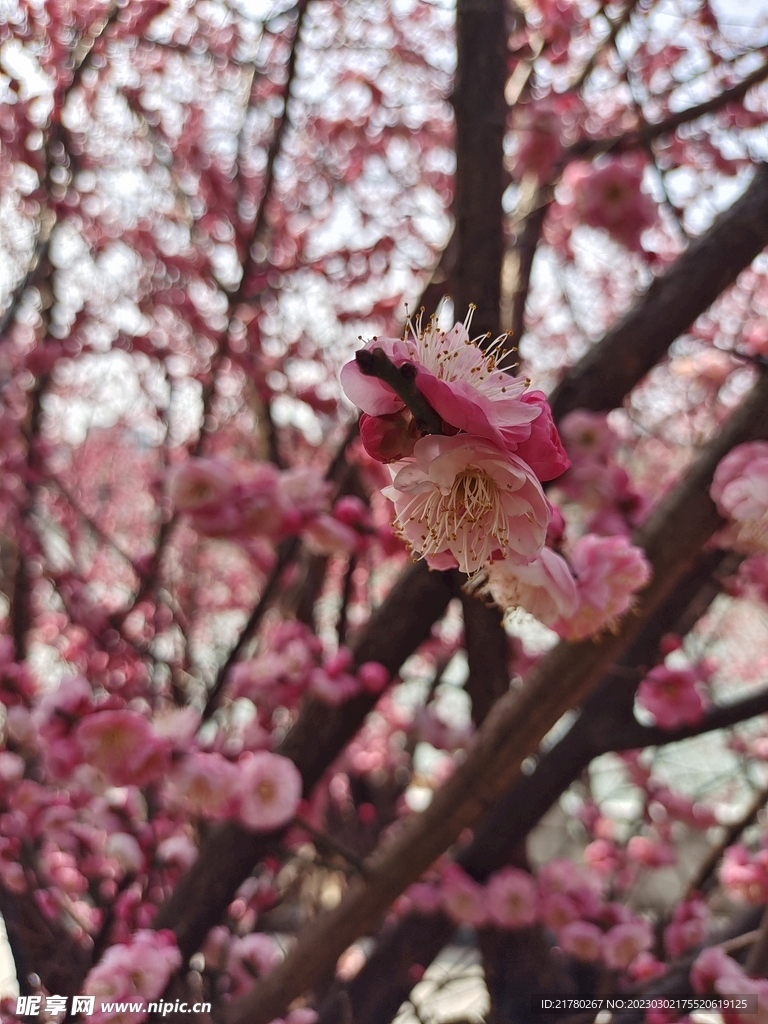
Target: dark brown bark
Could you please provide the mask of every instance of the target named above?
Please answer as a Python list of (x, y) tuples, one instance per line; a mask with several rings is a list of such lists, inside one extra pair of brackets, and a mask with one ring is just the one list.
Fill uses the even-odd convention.
[(465, 635), (464, 640), (469, 669), (468, 676), (464, 687), (471, 700), (473, 722), (478, 725), (484, 721), (492, 706), (509, 688), (509, 641), (502, 624), (503, 615), (496, 606), (487, 606), (476, 597), (462, 592), (461, 596)]
[(0, 912), (3, 917), (17, 973), (21, 994), (29, 994), (32, 989), (28, 980), (31, 973), (36, 973), (48, 992), (69, 996), (77, 993), (82, 979), (90, 966), (88, 952), (72, 939), (59, 922), (49, 920), (36, 906), (32, 894), (13, 895), (0, 888)]
[(502, 208), (503, 182), (503, 140), (506, 116), (504, 93), (507, 65), (507, 35), (504, 0), (457, 0), (457, 69), (453, 100), (456, 122), (456, 176), (454, 212), (459, 253), (453, 277), (457, 320), (463, 318), (469, 305), (475, 303), (474, 333), (498, 334), (501, 297), (501, 269), (503, 254)]
[(728, 210), (721, 214), (706, 233), (694, 241), (665, 274), (656, 279), (630, 310), (564, 377), (550, 397), (556, 421), (574, 409), (609, 410), (618, 407), (629, 392), (665, 354), (669, 347), (749, 265), (768, 243), (768, 165), (759, 164), (749, 188)]

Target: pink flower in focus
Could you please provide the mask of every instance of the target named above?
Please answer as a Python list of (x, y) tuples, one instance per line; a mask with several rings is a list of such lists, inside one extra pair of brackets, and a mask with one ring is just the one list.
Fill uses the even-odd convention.
[(498, 605), (505, 609), (521, 607), (543, 623), (550, 626), (559, 620), (571, 617), (578, 607), (578, 597), (576, 585), (567, 563), (562, 557), (548, 547), (544, 547), (538, 557), (526, 565), (516, 565), (505, 560), (492, 563), (484, 573), (480, 592), (491, 596)]
[(82, 751), (84, 760), (98, 769), (116, 786), (135, 785), (142, 786), (165, 775), (170, 765), (170, 743), (156, 735), (149, 721), (142, 714), (127, 710), (105, 710), (95, 712), (80, 721), (75, 730), (75, 737)]
[(226, 816), (237, 794), (239, 785), (239, 773), (237, 767), (220, 754), (213, 752), (192, 752), (181, 760), (173, 769), (169, 781), (172, 798), (191, 814), (212, 818)]
[(652, 669), (638, 687), (637, 694), (637, 702), (651, 714), (661, 729), (673, 729), (681, 725), (694, 724), (701, 720), (704, 713), (703, 701), (696, 685), (697, 675), (691, 669), (672, 669), (660, 664)]
[(457, 923), (465, 923), (478, 927), (488, 923), (488, 909), (485, 889), (471, 878), (457, 864), (448, 864), (444, 871), (442, 881), (442, 902), (444, 910)]
[(536, 886), (530, 875), (524, 871), (511, 867), (504, 867), (491, 876), (486, 887), (486, 901), (489, 918), (492, 922), (501, 928), (519, 928), (532, 924), (537, 918), (537, 895)]
[(521, 401), (540, 409), (539, 414), (532, 423), (530, 436), (515, 446), (514, 454), (530, 466), (537, 478), (542, 481), (552, 480), (562, 475), (570, 466), (570, 462), (562, 443), (553, 419), (551, 409), (544, 393), (539, 391), (527, 391), (521, 397)]
[(650, 196), (642, 192), (643, 166), (638, 160), (617, 157), (610, 158), (601, 166), (596, 167), (588, 164), (573, 164), (566, 170), (563, 179), (570, 187), (573, 194), (576, 211), (583, 224), (604, 230), (630, 251), (641, 252), (640, 236), (645, 229), (653, 225), (657, 219), (656, 205)]
[(631, 607), (634, 594), (649, 582), (651, 570), (642, 550), (634, 546), (623, 536), (603, 537), (588, 533), (579, 539), (574, 546), (570, 560), (576, 579), (580, 605), (574, 616), (560, 621), (556, 626), (560, 635), (572, 640), (579, 640), (611, 627)]
[(586, 962), (591, 962), (600, 958), (603, 933), (600, 928), (592, 923), (580, 920), (568, 922), (559, 932), (557, 938), (558, 943), (564, 951), (578, 960)]
[(260, 751), (244, 757), (239, 763), (240, 775), (240, 819), (248, 827), (258, 831), (272, 831), (286, 824), (294, 817), (302, 792), (302, 778), (295, 764), (288, 758), (265, 751)]
[(415, 446), (413, 459), (392, 466), (393, 483), (382, 492), (395, 503), (397, 526), (410, 548), (419, 553), (432, 568), (444, 569), (458, 566), (463, 572), (473, 573), (493, 558), (505, 558), (525, 564), (538, 555), (544, 543), (549, 517), (549, 507), (539, 483), (525, 463), (513, 456), (505, 454), (481, 438), (465, 435), (449, 437), (433, 435), (422, 438)]
[[(407, 362), (416, 368), (415, 385), (444, 423), (457, 430), (491, 441), (500, 448), (514, 455), (521, 443), (528, 442), (529, 455), (539, 466), (533, 471), (542, 479), (549, 479), (560, 474), (569, 464), (551, 418), (551, 413), (542, 392), (533, 392), (526, 396), (527, 380), (512, 377), (500, 367), (506, 357), (504, 335), (487, 346), (485, 338), (470, 340), (468, 332), (472, 310), (463, 324), (457, 324), (448, 332), (440, 331), (434, 318), (424, 330), (419, 319), (415, 325), (409, 321), (409, 332), (403, 340), (380, 336), (367, 343), (365, 349), (369, 351), (381, 349), (398, 368)], [(404, 403), (385, 383), (362, 373), (354, 359), (341, 369), (341, 383), (349, 399), (365, 413), (374, 417), (392, 416), (404, 410)], [(391, 440), (392, 450), (409, 447), (406, 438), (390, 438), (384, 424), (366, 424), (362, 429), (370, 434), (374, 459), (389, 453)], [(532, 424), (539, 418), (541, 422), (534, 432)]]
[(734, 548), (744, 553), (768, 553), (768, 442), (756, 441), (737, 446), (722, 459), (714, 473), (710, 494), (721, 515), (730, 520), (730, 538)]
[(602, 944), (602, 957), (608, 967), (618, 970), (626, 970), (639, 954), (650, 949), (653, 944), (653, 933), (650, 925), (644, 919), (635, 920), (619, 924), (610, 929), (603, 937)]

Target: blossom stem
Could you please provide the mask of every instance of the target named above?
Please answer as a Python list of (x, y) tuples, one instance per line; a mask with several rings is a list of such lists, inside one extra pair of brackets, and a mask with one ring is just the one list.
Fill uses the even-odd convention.
[(427, 402), (415, 384), (416, 368), (409, 362), (397, 367), (381, 349), (366, 350), (362, 349), (354, 355), (361, 373), (381, 380), (388, 385), (403, 402), (412, 414), (419, 429), (425, 433), (441, 435), (445, 433), (442, 419)]

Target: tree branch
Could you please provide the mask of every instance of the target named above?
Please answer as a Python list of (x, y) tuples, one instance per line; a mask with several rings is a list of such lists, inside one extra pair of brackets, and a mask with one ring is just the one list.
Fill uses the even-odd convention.
[[(614, 720), (632, 707), (634, 690), (641, 675), (631, 680), (625, 669), (647, 663), (657, 649), (661, 637), (670, 631), (685, 635), (721, 590), (714, 576), (732, 558), (719, 551), (708, 552), (678, 584), (671, 595), (602, 681), (600, 687), (585, 701), (576, 720), (561, 739), (540, 756), (533, 773), (520, 776), (473, 830), (473, 839), (456, 857), (458, 863), (480, 883), (511, 860), (515, 850), (555, 801), (574, 782), (597, 754), (605, 751), (605, 738), (611, 736)], [(444, 915), (410, 914), (386, 932), (357, 976), (345, 985), (338, 985), (321, 1007), (321, 1024), (340, 1024), (338, 1000), (353, 1007), (355, 1024), (376, 1024), (393, 1017), (413, 986), (408, 972), (414, 960), (426, 968), (455, 933), (455, 924)]]
[(389, 359), (382, 349), (360, 349), (355, 354), (355, 359), (359, 369), (364, 375), (374, 377), (386, 383), (405, 404), (413, 416), (417, 426), (425, 433), (436, 434), (444, 434), (442, 419), (426, 401), (415, 383), (417, 371), (413, 364), (407, 362), (398, 367)]
[(625, 150), (634, 148), (673, 132), (683, 125), (692, 122), (742, 100), (748, 91), (756, 85), (768, 79), (768, 61), (749, 74), (740, 82), (708, 100), (672, 114), (657, 122), (646, 122), (636, 129), (616, 136), (590, 140), (581, 140), (569, 148), (567, 152), (566, 162), (576, 158), (592, 158), (600, 154)]
[(293, 1000), (331, 970), (341, 952), (358, 937), (373, 929), (391, 902), (496, 801), (518, 774), (523, 760), (536, 750), (543, 737), (567, 710), (577, 705), (594, 689), (603, 673), (664, 601), (722, 522), (708, 493), (712, 475), (721, 458), (735, 445), (768, 435), (768, 375), (760, 378), (747, 400), (705, 450), (684, 479), (653, 514), (636, 539), (645, 549), (655, 575), (639, 597), (636, 616), (626, 616), (615, 634), (576, 643), (562, 642), (533, 668), (522, 689), (499, 700), (476, 735), (465, 759), (422, 814), (412, 816), (370, 860), (371, 881), (354, 880), (338, 907), (311, 922), (283, 962), (250, 993), (231, 1004), (225, 1017), (228, 1024), (267, 1024)]
[(718, 729), (727, 728), (768, 712), (768, 688), (747, 698), (727, 705), (718, 706), (708, 711), (698, 723), (673, 729), (663, 729), (657, 726), (645, 726), (633, 719), (615, 723), (611, 737), (607, 739), (605, 751), (619, 751), (666, 745), (701, 735)]

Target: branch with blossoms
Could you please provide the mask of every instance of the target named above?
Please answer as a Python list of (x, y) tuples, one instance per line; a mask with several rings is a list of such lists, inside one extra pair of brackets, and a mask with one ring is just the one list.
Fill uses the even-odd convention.
[(595, 641), (560, 644), (534, 667), (521, 690), (502, 697), (476, 736), (465, 759), (422, 814), (414, 815), (370, 862), (371, 881), (353, 881), (337, 909), (314, 920), (280, 965), (258, 984), (252, 993), (232, 1003), (226, 1016), (229, 1024), (265, 1024), (281, 1013), (286, 1005), (327, 973), (350, 943), (373, 927), (394, 899), (495, 802), (518, 774), (521, 765), (565, 711), (581, 702), (597, 685), (599, 679), (624, 646), (638, 635), (644, 622), (654, 614), (722, 521), (707, 492), (718, 463), (732, 447), (768, 434), (768, 374), (757, 383), (752, 393), (638, 535), (655, 573), (640, 597), (636, 615), (624, 618), (614, 634)]
[[(756, 247), (768, 242), (768, 232), (761, 240), (754, 237), (768, 225), (768, 216), (759, 216), (761, 210), (768, 210), (768, 172), (760, 171), (743, 197), (693, 246), (640, 298), (627, 316), (568, 375), (553, 397), (556, 417), (580, 406), (594, 407), (600, 404), (600, 382), (605, 386), (610, 407), (616, 406), (646, 371), (646, 361), (637, 354), (650, 349), (659, 359), (676, 336), (678, 308), (685, 298), (685, 282), (695, 282), (696, 304), (705, 309), (736, 272), (730, 269), (747, 265)], [(210, 927), (217, 923), (237, 889), (260, 858), (271, 848), (272, 841), (233, 824), (216, 828), (202, 844), (198, 861), (178, 883), (175, 892), (158, 913), (157, 927), (173, 927), (186, 957), (198, 949)], [(378, 610), (354, 648), (357, 662), (380, 660), (394, 674), (444, 610), (452, 592), (441, 573), (428, 573), (422, 563), (409, 571)], [(305, 792), (309, 792), (360, 725), (375, 701), (367, 696), (354, 698), (339, 710), (309, 701), (279, 749), (296, 761), (304, 778)], [(377, 643), (376, 630), (393, 642)], [(723, 251), (729, 252), (729, 260), (721, 263)], [(205, 901), (198, 900), (199, 892), (206, 892)]]
[[(474, 829), (471, 842), (456, 853), (456, 862), (474, 881), (483, 882), (510, 862), (515, 850), (567, 788), (578, 779), (593, 758), (606, 751), (616, 724), (632, 714), (633, 695), (642, 672), (629, 679), (625, 670), (647, 663), (649, 652), (657, 649), (662, 636), (671, 630), (684, 636), (721, 589), (714, 578), (724, 560), (722, 552), (710, 552), (678, 583), (673, 592), (602, 681), (598, 689), (582, 704), (575, 722), (552, 747), (538, 754), (534, 771), (520, 776)], [(354, 979), (333, 989), (320, 1009), (321, 1024), (338, 1024), (340, 1008), (349, 1001), (359, 1024), (374, 1024), (388, 1016), (392, 1018), (414, 984), (409, 972), (415, 956), (422, 967), (427, 967), (450, 941), (457, 923), (444, 912), (426, 913), (420, 910), (407, 914), (383, 934), (373, 953)], [(531, 993), (547, 988), (531, 977)]]
[(445, 433), (442, 419), (428, 403), (416, 385), (417, 367), (406, 361), (397, 367), (381, 348), (360, 349), (355, 355), (355, 361), (362, 374), (382, 381), (397, 395), (412, 414), (417, 427), (421, 432), (440, 435)]

